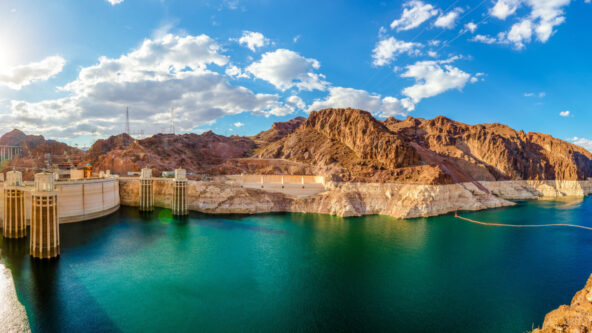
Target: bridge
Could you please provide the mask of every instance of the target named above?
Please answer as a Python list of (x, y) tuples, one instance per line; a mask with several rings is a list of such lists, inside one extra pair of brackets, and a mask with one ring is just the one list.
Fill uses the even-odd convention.
[(0, 162), (7, 160), (12, 160), (14, 156), (18, 156), (21, 152), (21, 148), (20, 146), (16, 146), (0, 145)]

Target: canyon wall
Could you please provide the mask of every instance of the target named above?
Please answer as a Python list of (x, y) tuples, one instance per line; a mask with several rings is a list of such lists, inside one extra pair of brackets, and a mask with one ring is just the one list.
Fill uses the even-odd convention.
[[(188, 209), (205, 213), (220, 214), (249, 214), (275, 212), (301, 212), (327, 214), (345, 217), (379, 214), (400, 218), (426, 217), (439, 215), (461, 210), (479, 210), (514, 205), (508, 199), (544, 199), (555, 200), (559, 198), (582, 197), (592, 192), (592, 183), (588, 181), (510, 181), (465, 183), (445, 185), (429, 185), (366, 183), (345, 183), (327, 182), (325, 192), (305, 197), (300, 197), (274, 192), (269, 189), (258, 189), (243, 187), (235, 181), (188, 181)], [(131, 206), (139, 206), (139, 179), (120, 179), (121, 204)], [(172, 195), (172, 182), (158, 179), (154, 181), (155, 206), (169, 208)]]

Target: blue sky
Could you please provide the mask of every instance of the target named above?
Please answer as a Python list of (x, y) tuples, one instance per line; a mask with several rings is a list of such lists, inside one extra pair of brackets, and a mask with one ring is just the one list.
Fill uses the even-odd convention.
[(387, 116), (432, 118), (440, 114), (469, 124), (499, 122), (519, 130), (545, 132), (592, 149), (591, 116), (592, 69), (589, 56), (592, 46), (590, 17), (592, 6), (587, 0), (379, 1), (257, 1), (59, 0), (47, 1), (3, 0), (0, 4), (0, 128), (0, 133), (16, 128), (84, 146), (96, 139), (119, 133), (124, 129), (125, 108), (129, 106), (132, 130), (151, 134), (170, 130), (170, 110), (174, 109), (177, 132), (201, 132), (210, 129), (219, 134), (251, 135), (269, 128), (273, 122), (290, 119), (318, 108), (348, 106), (366, 109), (381, 119)]

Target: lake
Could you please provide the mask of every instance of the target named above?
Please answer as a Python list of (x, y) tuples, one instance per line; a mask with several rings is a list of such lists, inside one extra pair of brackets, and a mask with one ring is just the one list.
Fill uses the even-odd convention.
[[(546, 313), (569, 301), (583, 287), (592, 269), (592, 231), (573, 228), (515, 228), (489, 227), (468, 223), (451, 215), (429, 218), (399, 220), (383, 216), (345, 218), (299, 213), (244, 216), (217, 216), (192, 213), (187, 219), (172, 219), (169, 210), (158, 210), (148, 215), (141, 215), (136, 208), (123, 207), (118, 213), (97, 220), (60, 226), (62, 251), (59, 260), (40, 262), (29, 258), (27, 241), (2, 241), (2, 261), (12, 272), (19, 300), (25, 305), (33, 332), (78, 331), (90, 332), (257, 331), (345, 331), (460, 332), (522, 332), (541, 325)], [(480, 221), (513, 224), (565, 223), (592, 226), (592, 201), (590, 197), (581, 201), (523, 201), (514, 207), (476, 212), (461, 212), (461, 216)]]

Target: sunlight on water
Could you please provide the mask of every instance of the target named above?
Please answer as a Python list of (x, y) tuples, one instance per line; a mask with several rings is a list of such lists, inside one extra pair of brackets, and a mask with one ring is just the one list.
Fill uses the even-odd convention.
[[(118, 213), (98, 220), (61, 225), (62, 254), (58, 260), (46, 262), (29, 260), (26, 241), (2, 245), (2, 258), (11, 271), (19, 298), (25, 306), (33, 332), (108, 331), (137, 332), (170, 331), (276, 332), (283, 331), (389, 331), (394, 328), (407, 332), (523, 332), (540, 325), (546, 313), (570, 301), (574, 293), (582, 288), (592, 269), (592, 231), (572, 228), (492, 228), (461, 221), (452, 215), (408, 220), (399, 220), (383, 216), (344, 218), (313, 214), (209, 215), (192, 213), (187, 219), (176, 219), (167, 209), (141, 215), (135, 208), (123, 207)], [(514, 207), (459, 214), (474, 220), (521, 224), (568, 223), (592, 227), (592, 198), (574, 202), (544, 201), (520, 202)]]

